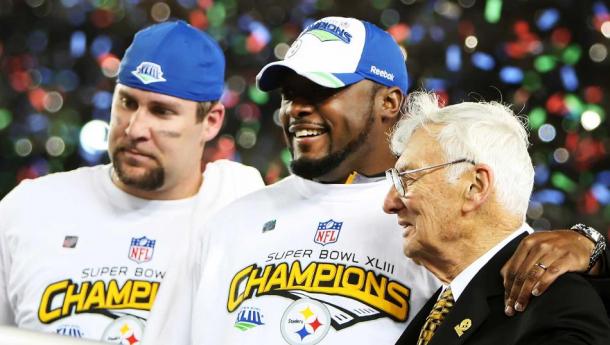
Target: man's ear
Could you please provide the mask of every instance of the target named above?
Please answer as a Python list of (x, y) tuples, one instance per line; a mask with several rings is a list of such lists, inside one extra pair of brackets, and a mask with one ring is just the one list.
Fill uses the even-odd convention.
[(382, 98), (381, 109), (381, 118), (382, 122), (386, 122), (395, 123), (400, 115), (400, 110), (403, 103), (404, 97), (401, 91), (398, 87), (390, 87), (388, 88), (382, 88), (379, 92)]
[(222, 126), (224, 120), (225, 112), (225, 108), (223, 104), (218, 102), (213, 105), (209, 111), (205, 116), (203, 120), (202, 135), (203, 141), (207, 142), (213, 139), (219, 132)]
[(464, 194), (464, 202), (462, 208), (462, 212), (466, 213), (474, 211), (478, 209), (486, 202), (493, 192), (494, 174), (492, 168), (485, 164), (476, 164), (473, 173), (468, 174), (469, 181), (468, 182), (467, 189)]

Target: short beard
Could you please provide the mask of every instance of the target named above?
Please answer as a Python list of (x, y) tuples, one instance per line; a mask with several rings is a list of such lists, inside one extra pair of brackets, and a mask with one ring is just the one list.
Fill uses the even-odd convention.
[[(373, 102), (371, 102), (368, 111), (369, 117), (364, 129), (360, 133), (357, 138), (348, 143), (342, 150), (332, 153), (330, 153), (325, 157), (318, 159), (310, 159), (304, 158), (293, 160), (290, 164), (290, 169), (294, 174), (307, 179), (312, 180), (316, 178), (327, 174), (337, 168), (342, 163), (352, 154), (362, 147), (366, 143), (374, 123), (373, 108)], [(332, 140), (330, 143), (330, 148), (332, 151)]]
[(164, 185), (165, 176), (165, 172), (163, 167), (159, 165), (151, 169), (147, 170), (145, 174), (141, 176), (129, 176), (123, 168), (123, 159), (119, 154), (127, 149), (127, 148), (122, 147), (115, 150), (112, 155), (112, 165), (117, 177), (124, 185), (136, 188), (137, 189), (147, 191), (156, 191)]

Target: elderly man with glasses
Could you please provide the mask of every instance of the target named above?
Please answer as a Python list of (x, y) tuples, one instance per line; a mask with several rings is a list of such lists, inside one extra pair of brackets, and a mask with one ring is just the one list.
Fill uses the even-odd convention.
[[(511, 110), (498, 103), (465, 103), (439, 108), (434, 96), (424, 93), (411, 94), (409, 116), (400, 121), (392, 137), (392, 150), (401, 156), (394, 167), (385, 174), (393, 185), (384, 202), (384, 211), (397, 215), (398, 223), (402, 226), (403, 248), (405, 255), (432, 272), (443, 284), (410, 324), (397, 344), (607, 344), (610, 340), (610, 327), (601, 301), (591, 286), (581, 277), (572, 273), (564, 274), (541, 296), (531, 301), (527, 310), (511, 318), (505, 315), (503, 279), (498, 272), (516, 249), (519, 243), (531, 230), (524, 221), (533, 183), (534, 171), (527, 151), (528, 143), (527, 132)], [(537, 270), (544, 270), (543, 265), (538, 265)]]

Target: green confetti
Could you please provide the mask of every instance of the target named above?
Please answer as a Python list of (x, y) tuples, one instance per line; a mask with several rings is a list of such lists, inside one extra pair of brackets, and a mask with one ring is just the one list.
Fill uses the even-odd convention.
[(0, 109), (0, 131), (8, 127), (12, 121), (12, 115), (10, 111), (6, 109)]
[(226, 16), (226, 10), (224, 4), (220, 3), (215, 3), (214, 5), (210, 7), (207, 13), (208, 18), (210, 26), (215, 27), (220, 26), (224, 23)]
[(290, 163), (292, 160), (292, 155), (288, 149), (286, 148), (284, 148), (281, 153), (280, 156), (280, 157), (282, 161), (286, 167), (289, 167)]
[(268, 93), (264, 92), (259, 89), (255, 85), (251, 85), (248, 89), (248, 95), (250, 99), (254, 102), (258, 104), (265, 104), (269, 101), (269, 97)]
[(542, 73), (545, 73), (550, 71), (554, 69), (556, 65), (556, 62), (554, 57), (546, 55), (542, 55), (542, 56), (537, 57), (534, 62), (534, 66), (536, 70)]
[(572, 44), (565, 49), (562, 54), (562, 59), (565, 64), (573, 65), (577, 63), (580, 59), (582, 54), (582, 51), (581, 47), (575, 44)]
[(574, 192), (577, 188), (577, 184), (564, 174), (560, 172), (556, 172), (554, 173), (553, 173), (551, 178), (551, 182), (553, 186), (562, 190), (566, 192), (570, 193)]
[(566, 106), (570, 112), (570, 113), (579, 117), (582, 114), (584, 107), (583, 103), (579, 97), (573, 94), (567, 94), (564, 99)]
[(487, 0), (485, 7), (485, 10), (484, 15), (486, 20), (490, 23), (497, 23), (499, 20), (501, 16), (502, 6), (502, 0)]
[(529, 125), (531, 129), (536, 130), (545, 123), (547, 116), (546, 112), (543, 108), (539, 107), (533, 109), (532, 110), (529, 115), (528, 118)]

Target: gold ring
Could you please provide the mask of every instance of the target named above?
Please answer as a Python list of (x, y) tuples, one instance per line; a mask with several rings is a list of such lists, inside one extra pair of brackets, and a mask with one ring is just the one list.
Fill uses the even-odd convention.
[(546, 271), (548, 268), (548, 267), (544, 265), (545, 264), (538, 262), (540, 263), (537, 263), (534, 265)]

